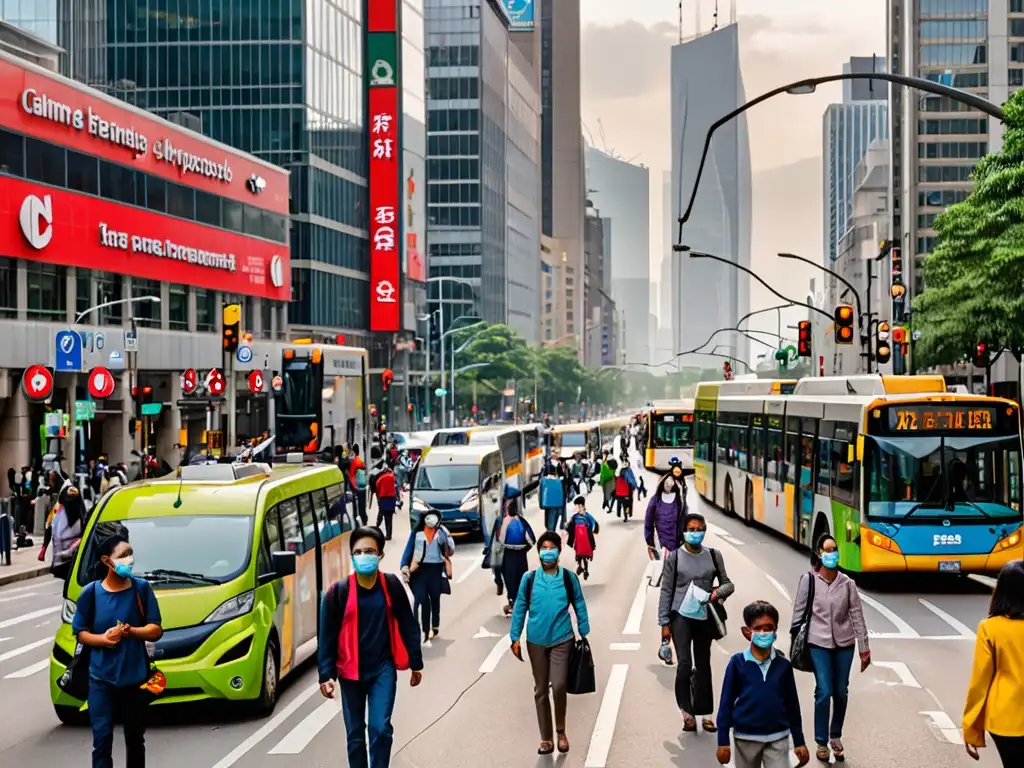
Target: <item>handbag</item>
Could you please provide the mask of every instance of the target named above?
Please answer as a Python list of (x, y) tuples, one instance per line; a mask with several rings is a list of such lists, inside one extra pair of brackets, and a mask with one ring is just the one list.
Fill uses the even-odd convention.
[(91, 648), (78, 642), (73, 656), (65, 671), (57, 681), (57, 685), (60, 690), (72, 698), (83, 702), (87, 700), (89, 688), (89, 673), (91, 654)]
[[(711, 617), (714, 627), (714, 639), (719, 640), (723, 639), (727, 634), (727, 628), (726, 623), (729, 616), (723, 602), (709, 602), (709, 616)], [(719, 564), (720, 553), (717, 550), (709, 548), (714, 567), (714, 575), (719, 587), (721, 585), (721, 580)]]
[(573, 695), (596, 693), (596, 673), (591, 649), (587, 638), (582, 638), (573, 642), (570, 648), (566, 692)]
[(814, 672), (813, 663), (810, 652), (809, 635), (815, 591), (814, 573), (808, 572), (809, 582), (807, 600), (804, 613), (799, 626), (793, 633), (789, 657), (792, 665), (795, 669), (805, 672)]

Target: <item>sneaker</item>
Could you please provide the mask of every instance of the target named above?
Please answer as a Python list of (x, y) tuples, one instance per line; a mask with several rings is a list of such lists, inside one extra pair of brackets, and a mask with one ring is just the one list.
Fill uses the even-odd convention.
[(589, 577), (589, 570), (584, 570), (583, 573), (583, 579), (588, 581)]

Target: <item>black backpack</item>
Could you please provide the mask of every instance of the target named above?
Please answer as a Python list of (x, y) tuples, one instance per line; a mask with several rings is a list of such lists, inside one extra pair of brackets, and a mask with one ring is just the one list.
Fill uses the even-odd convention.
[[(568, 604), (571, 607), (574, 603), (574, 598), (575, 590), (571, 574), (567, 569), (562, 568), (563, 578)], [(527, 609), (530, 608), (532, 600), (532, 591), (534, 582), (536, 575), (536, 571), (533, 571), (526, 575), (526, 580), (524, 597), (526, 601)]]

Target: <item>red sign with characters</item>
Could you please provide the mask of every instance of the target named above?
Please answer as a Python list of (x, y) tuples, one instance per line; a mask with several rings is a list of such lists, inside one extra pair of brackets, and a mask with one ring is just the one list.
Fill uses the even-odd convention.
[(217, 369), (212, 369), (208, 374), (205, 381), (206, 388), (209, 394), (213, 396), (219, 396), (224, 393), (226, 386), (226, 381), (221, 371)]
[(366, 25), (368, 33), (381, 32), (394, 32), (397, 28), (397, 5), (396, 0), (368, 0), (367, 17)]
[(52, 370), (42, 365), (32, 365), (25, 370), (22, 381), (23, 393), (28, 400), (35, 402), (42, 402), (47, 400), (51, 397), (54, 387), (54, 376)]
[(289, 246), (277, 244), (67, 191), (12, 178), (0, 177), (0, 253), (6, 256), (86, 268), (284, 301), (291, 299)]
[(264, 385), (264, 380), (262, 372), (258, 370), (253, 370), (248, 376), (248, 385), (249, 389), (252, 394), (257, 394), (263, 391)]
[(113, 394), (115, 387), (115, 379), (109, 370), (102, 366), (97, 366), (91, 370), (88, 376), (87, 385), (88, 390), (91, 396), (95, 399), (101, 400), (109, 398)]
[(0, 60), (0, 81), (5, 85), (0, 100), (0, 126), (91, 155), (97, 156), (192, 187), (283, 214), (289, 212), (289, 185), (287, 171), (244, 156), (236, 150), (186, 131), (153, 115), (134, 109), (122, 102), (59, 77), (26, 70), (16, 63)]
[(181, 387), (184, 394), (188, 395), (194, 393), (198, 386), (198, 372), (194, 369), (189, 368), (184, 371), (181, 378)]
[(400, 293), (401, 267), (399, 207), (400, 203), (399, 164), (401, 148), (398, 127), (398, 87), (370, 87), (368, 91), (370, 120), (369, 127), (370, 152), (369, 158), (370, 242), (371, 251), (370, 268), (370, 331), (395, 332), (401, 329), (401, 312)]

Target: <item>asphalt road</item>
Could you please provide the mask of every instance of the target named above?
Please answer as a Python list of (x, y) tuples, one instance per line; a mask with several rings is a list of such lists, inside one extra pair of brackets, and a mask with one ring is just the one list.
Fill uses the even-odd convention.
[[(642, 539), (642, 519), (626, 524), (600, 511), (597, 493), (590, 506), (602, 525), (590, 580), (585, 583), (598, 676), (598, 694), (569, 699), (568, 735), (573, 746), (568, 756), (539, 758), (530, 669), (508, 653), (508, 627), (489, 573), (479, 568), (480, 545), (468, 542), (456, 555), (453, 594), (442, 605), (442, 638), (425, 650), (426, 668), (422, 685), (412, 690), (402, 674), (395, 717), (395, 768), (567, 766), (714, 766), (716, 739), (712, 734), (683, 734), (672, 694), (674, 671), (657, 660), (656, 591), (646, 587), (648, 564)], [(857, 768), (976, 765), (964, 755), (959, 725), (977, 623), (986, 613), (990, 587), (967, 578), (945, 581), (877, 582), (863, 588), (875, 664), (863, 675), (854, 669), (846, 734), (847, 764)], [(251, 720), (216, 705), (169, 711), (159, 707), (147, 736), (149, 768), (291, 768), (347, 765), (339, 703), (319, 697), (315, 670), (307, 666), (286, 682), (275, 714), (264, 720)], [(45, 668), (59, 618), (60, 584), (48, 576), (0, 589), (0, 752), (9, 766), (87, 765), (92, 741), (88, 729), (60, 726), (50, 705)], [(721, 549), (737, 591), (731, 599), (730, 634), (712, 651), (716, 684), (730, 655), (744, 647), (738, 624), (742, 606), (755, 599), (774, 601), (789, 626), (791, 597), (808, 556), (767, 532), (749, 527), (703, 505), (693, 494), (691, 508), (705, 511), (709, 521), (708, 545)], [(811, 737), (813, 680), (798, 673), (806, 732)], [(405, 531), (400, 529), (384, 567), (396, 570)], [(999, 765), (991, 749), (984, 751), (980, 766)], [(531, 502), (528, 516), (539, 530), (539, 513)], [(123, 764), (123, 746), (117, 741), (114, 764)]]

